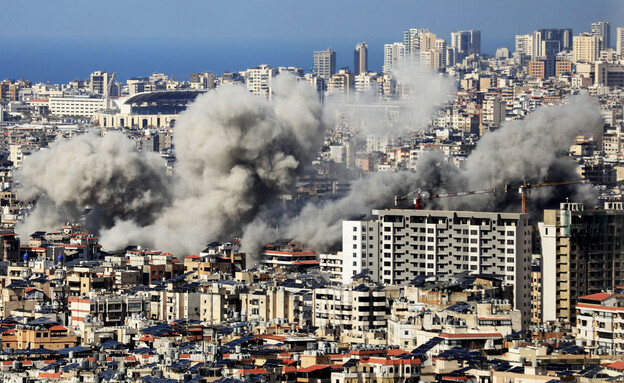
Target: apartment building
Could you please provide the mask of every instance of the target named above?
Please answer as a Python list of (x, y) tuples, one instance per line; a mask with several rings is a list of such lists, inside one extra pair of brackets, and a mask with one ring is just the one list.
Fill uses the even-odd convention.
[(256, 320), (269, 322), (275, 320), (284, 320), (290, 323), (297, 323), (304, 326), (306, 317), (304, 300), (306, 300), (305, 295), (279, 287), (270, 287), (266, 289), (240, 294), (241, 310), (241, 315), (245, 315), (248, 320)]
[(54, 323), (48, 323), (38, 326), (32, 325), (16, 325), (14, 329), (6, 331), (2, 334), (2, 349), (10, 348), (15, 350), (34, 349), (40, 349), (55, 350), (64, 349), (75, 346), (79, 344), (78, 337), (74, 335), (64, 326)]
[(578, 36), (574, 36), (573, 43), (573, 59), (575, 63), (581, 62), (586, 63), (593, 63), (599, 58), (600, 52), (600, 39), (598, 36), (587, 34), (582, 34)]
[(148, 303), (144, 297), (133, 296), (99, 295), (95, 295), (90, 297), (79, 297), (73, 296), (68, 298), (70, 314), (70, 325), (75, 326), (81, 326), (85, 321), (100, 322), (106, 326), (122, 326), (126, 324), (126, 319), (134, 315), (139, 315), (145, 313), (148, 307)]
[(92, 117), (97, 112), (106, 109), (106, 100), (101, 98), (81, 97), (51, 97), (49, 100), (49, 109), (51, 114), (57, 116)]
[(577, 297), (600, 293), (607, 290), (613, 291), (618, 286), (624, 285), (624, 245), (621, 239), (624, 232), (624, 210), (621, 202), (606, 202), (604, 209), (585, 210), (583, 204), (575, 203), (562, 203), (559, 209), (544, 210), (544, 222), (538, 223), (542, 245), (542, 318), (544, 322), (557, 320), (574, 324), (576, 312), (574, 308), (577, 303)]
[(278, 241), (271, 244), (267, 244), (262, 251), (260, 263), (269, 265), (273, 268), (318, 266), (319, 264), (315, 252), (305, 250), (301, 244), (294, 242)]
[(259, 66), (250, 68), (241, 73), (245, 79), (247, 90), (252, 94), (261, 96), (270, 97), (272, 92), (272, 80), (277, 74), (277, 68), (272, 68), (268, 65), (259, 65)]
[(386, 312), (387, 300), (384, 288), (373, 285), (362, 284), (358, 285), (352, 284), (350, 286), (330, 287), (318, 288), (313, 291), (312, 308), (313, 312), (312, 319), (314, 326), (325, 327), (337, 326), (346, 331), (366, 332), (374, 329), (385, 328), (386, 324)]
[(330, 283), (335, 284), (342, 284), (342, 268), (343, 256), (341, 252), (337, 253), (319, 254), (319, 266), (321, 272), (327, 274), (329, 279)]
[(584, 342), (584, 345), (589, 348), (594, 348), (596, 351), (607, 354), (621, 354), (624, 350), (624, 302), (624, 297), (621, 293), (621, 287), (618, 294), (606, 293), (598, 293), (579, 297), (576, 306), (576, 327), (574, 331), (575, 338)]
[(343, 283), (348, 283), (351, 277), (367, 269), (372, 270), (370, 277), (372, 281), (387, 284), (407, 284), (419, 275), (451, 275), (466, 271), (475, 274), (495, 274), (503, 277), (505, 283), (512, 286), (514, 290), (513, 305), (523, 314), (523, 325), (527, 325), (530, 317), (530, 286), (531, 230), (527, 214), (513, 213), (491, 213), (460, 211), (441, 211), (406, 209), (373, 210), (374, 219), (362, 221), (343, 221)]
[(322, 78), (327, 81), (336, 73), (336, 51), (329, 49), (321, 51), (314, 51), (314, 72), (316, 76)]

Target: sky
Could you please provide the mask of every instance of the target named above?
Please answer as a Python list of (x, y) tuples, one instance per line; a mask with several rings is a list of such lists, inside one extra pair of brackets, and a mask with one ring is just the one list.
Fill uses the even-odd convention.
[(118, 73), (118, 80), (160, 72), (181, 77), (193, 72), (211, 71), (219, 74), (226, 71), (240, 71), (255, 65), (295, 66), (310, 70), (314, 51), (329, 48), (337, 50), (337, 67), (353, 66), (353, 49), (358, 42), (365, 41), (369, 44), (369, 65), (371, 70), (380, 70), (383, 59), (383, 44), (402, 40), (402, 31), (409, 28), (426, 28), (449, 41), (452, 30), (481, 29), (482, 52), (493, 54), (497, 47), (506, 46), (513, 49), (514, 36), (542, 28), (572, 28), (575, 34), (589, 30), (591, 22), (602, 20), (610, 21), (613, 36), (617, 26), (624, 26), (624, 0), (484, 0), (480, 1), (452, 0), (388, 0), (384, 1), (352, 0), (113, 0), (102, 2), (86, 0), (4, 0), (0, 18), (0, 78), (26, 78), (36, 82), (68, 82), (75, 78), (87, 78), (93, 70), (104, 70)]

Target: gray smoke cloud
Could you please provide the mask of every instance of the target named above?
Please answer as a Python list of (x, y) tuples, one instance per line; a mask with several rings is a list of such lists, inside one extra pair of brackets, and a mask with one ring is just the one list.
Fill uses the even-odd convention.
[(134, 220), (139, 224), (146, 224), (154, 220), (159, 212), (170, 203), (172, 194), (166, 175), (165, 162), (156, 154), (137, 151), (134, 143), (121, 133), (109, 133), (102, 137), (89, 133), (64, 141), (56, 141), (48, 149), (42, 150), (26, 158), (17, 176), (21, 186), (17, 196), (22, 200), (38, 200), (35, 209), (26, 221), (15, 228), (17, 232), (26, 236), (37, 230), (47, 230), (58, 229), (58, 225), (67, 220), (79, 220), (84, 208), (93, 209), (86, 222), (88, 228), (97, 228), (111, 226), (117, 218)]
[[(566, 105), (540, 108), (525, 120), (505, 123), (499, 130), (488, 133), (482, 138), (461, 169), (450, 164), (439, 154), (427, 153), (418, 161), (416, 169), (408, 171), (374, 173), (365, 179), (353, 183), (350, 192), (342, 199), (304, 207), (300, 214), (291, 219), (284, 218), (289, 236), (321, 250), (329, 249), (340, 241), (342, 220), (369, 214), (371, 209), (392, 207), (394, 195), (403, 195), (418, 188), (433, 193), (496, 187), (499, 191), (507, 184), (520, 184), (526, 176), (533, 181), (573, 180), (579, 178), (574, 172), (576, 165), (565, 153), (578, 135), (585, 134), (598, 138), (602, 131), (603, 123), (597, 107), (586, 98), (574, 97)], [(430, 208), (439, 207), (476, 210), (519, 210), (519, 197), (515, 188), (511, 194), (497, 193), (494, 198), (481, 195), (457, 198), (429, 200)], [(559, 193), (556, 188), (533, 189), (530, 200), (537, 206), (556, 197)], [(590, 185), (575, 185), (575, 198), (591, 200), (595, 197)], [(255, 228), (255, 237), (261, 237)], [(270, 237), (272, 233), (268, 232), (265, 236)]]
[[(86, 217), (90, 225), (100, 231), (101, 243), (110, 250), (136, 244), (185, 255), (201, 250), (207, 241), (228, 239), (243, 232), (242, 246), (251, 256), (248, 264), (253, 265), (262, 245), (281, 236), (301, 241), (318, 250), (330, 248), (340, 242), (342, 220), (370, 214), (371, 209), (392, 206), (394, 195), (403, 195), (417, 188), (436, 193), (452, 190), (467, 190), (521, 182), (526, 175), (537, 181), (573, 178), (575, 165), (565, 158), (565, 152), (578, 133), (598, 134), (602, 124), (597, 108), (586, 99), (570, 99), (568, 105), (540, 109), (523, 121), (506, 123), (497, 131), (486, 134), (461, 169), (449, 164), (441, 154), (424, 154), (412, 171), (375, 173), (353, 183), (350, 191), (344, 198), (305, 205), (299, 212), (289, 212), (279, 202), (281, 195), (292, 193), (295, 177), (318, 152), (323, 140), (326, 117), (313, 88), (290, 77), (278, 76), (273, 83), (275, 93), (272, 101), (252, 95), (240, 86), (224, 86), (200, 96), (178, 119), (173, 137), (177, 158), (174, 177), (164, 175), (164, 161), (156, 155), (137, 152), (134, 143), (121, 134), (86, 135), (58, 143), (25, 159), (19, 178), (22, 188), (20, 199), (38, 199), (37, 207), (18, 232), (29, 234), (34, 231), (54, 229), (67, 219), (76, 219), (86, 206), (94, 210)], [(494, 198), (479, 196), (435, 201), (436, 206), (491, 210), (504, 208), (511, 201), (518, 203), (518, 196), (498, 195)], [(427, 86), (440, 87), (439, 97), (426, 97), (428, 91), (423, 91), (411, 110), (412, 128), (422, 127), (439, 104), (444, 102), (450, 88), (435, 82)], [(553, 188), (533, 191), (531, 198), (539, 203), (557, 196)], [(412, 86), (415, 91), (419, 89), (417, 80)], [(577, 188), (583, 196), (587, 189)]]
[(404, 194), (423, 184), (431, 185), (443, 183), (441, 177), (457, 174), (457, 169), (446, 162), (440, 153), (427, 153), (418, 161), (417, 166), (413, 171), (389, 172), (376, 172), (365, 178), (354, 182), (348, 194), (343, 198), (318, 204), (310, 204), (304, 207), (300, 213), (289, 222), (286, 229), (287, 237), (295, 239), (311, 246), (316, 249), (327, 249), (340, 241), (342, 234), (342, 221), (346, 219), (353, 219), (370, 213), (371, 209), (391, 206), (394, 201), (395, 194)]
[(381, 101), (375, 86), (372, 90), (349, 95), (348, 99), (344, 94), (339, 94), (328, 97), (325, 106), (327, 115), (332, 116), (335, 121), (345, 120), (353, 127), (357, 129), (357, 133), (362, 136), (370, 135), (395, 136), (427, 128), (430, 120), (435, 112), (447, 102), (451, 101), (456, 89), (456, 79), (435, 72), (428, 67), (415, 63), (403, 63), (395, 66), (388, 76), (397, 92), (396, 96)]
[(254, 218), (260, 209), (290, 191), (297, 173), (303, 166), (307, 165), (322, 143), (323, 135), (322, 108), (312, 87), (289, 76), (278, 76), (273, 83), (274, 91), (272, 102), (253, 95), (240, 86), (224, 86), (200, 96), (177, 120), (174, 136), (176, 155), (176, 193), (172, 205), (162, 211), (150, 225), (142, 226), (131, 220), (118, 220), (112, 228), (101, 232), (102, 243), (107, 247), (118, 248), (131, 243), (141, 243), (154, 248), (166, 249), (175, 253), (189, 254), (202, 249), (207, 240), (239, 235), (244, 226)]

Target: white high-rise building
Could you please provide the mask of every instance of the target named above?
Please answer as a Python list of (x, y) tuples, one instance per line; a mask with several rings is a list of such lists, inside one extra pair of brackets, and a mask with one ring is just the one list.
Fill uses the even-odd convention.
[(624, 28), (619, 26), (616, 30), (616, 46), (617, 54), (621, 56), (622, 55), (624, 55)]
[(371, 272), (370, 277), (372, 281), (390, 284), (407, 284), (419, 275), (450, 275), (466, 271), (475, 274), (493, 274), (501, 276), (507, 284), (514, 286), (514, 306), (523, 313), (523, 325), (528, 325), (530, 314), (531, 229), (527, 214), (515, 213), (493, 213), (458, 211), (440, 211), (405, 209), (373, 210), (374, 218), (368, 221), (343, 221), (343, 283), (349, 283), (352, 276), (368, 268)]
[(576, 63), (580, 62), (585, 63), (593, 63), (599, 58), (600, 54), (600, 39), (598, 36), (589, 34), (582, 34), (578, 36), (574, 36), (573, 43), (573, 61)]
[(94, 94), (104, 95), (107, 91), (110, 86), (113, 79), (113, 74), (102, 71), (96, 71), (90, 74), (90, 91)]
[(522, 35), (515, 35), (515, 52), (520, 54), (524, 54), (532, 57), (535, 55), (534, 48), (534, 40), (535, 38), (533, 34), (526, 34)]
[(403, 42), (405, 45), (407, 53), (410, 53), (418, 56), (421, 49), (421, 35), (430, 32), (427, 28), (412, 28), (403, 32)]
[(368, 72), (369, 73), (363, 73), (354, 77), (354, 88), (356, 93), (364, 93), (379, 96), (381, 92), (380, 86), (377, 80), (378, 76), (377, 74)]
[(396, 42), (392, 44), (384, 44), (384, 59), (383, 72), (386, 73), (391, 71), (393, 67), (400, 63), (404, 63), (408, 56), (408, 52), (404, 43)]
[(479, 55), (481, 52), (481, 32), (478, 30), (468, 30), (464, 31), (451, 32), (451, 44), (455, 49), (457, 60), (458, 62), (463, 60), (463, 58), (473, 54)]
[(327, 82), (336, 72), (336, 52), (330, 49), (320, 51), (314, 51), (314, 72), (318, 77), (322, 78)]
[(245, 80), (248, 91), (255, 95), (270, 96), (272, 92), (272, 79), (277, 73), (277, 69), (272, 68), (268, 65), (259, 65), (259, 66), (250, 68), (241, 73), (245, 79)]
[(598, 21), (600, 22), (595, 22), (591, 24), (591, 31), (592, 35), (598, 36), (600, 38), (601, 42), (600, 46), (601, 50), (605, 50), (611, 47), (611, 42), (610, 22), (606, 21)]

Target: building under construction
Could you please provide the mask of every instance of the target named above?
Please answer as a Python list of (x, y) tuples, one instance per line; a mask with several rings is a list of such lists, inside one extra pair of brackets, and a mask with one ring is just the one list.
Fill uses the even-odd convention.
[(559, 209), (544, 210), (544, 222), (539, 224), (542, 247), (542, 320), (545, 322), (558, 320), (575, 326), (575, 308), (577, 297), (607, 291), (614, 291), (616, 287), (624, 285), (624, 248), (622, 243), (624, 231), (624, 211), (622, 202), (606, 202), (604, 209), (585, 210), (583, 204), (575, 203), (562, 203)]

